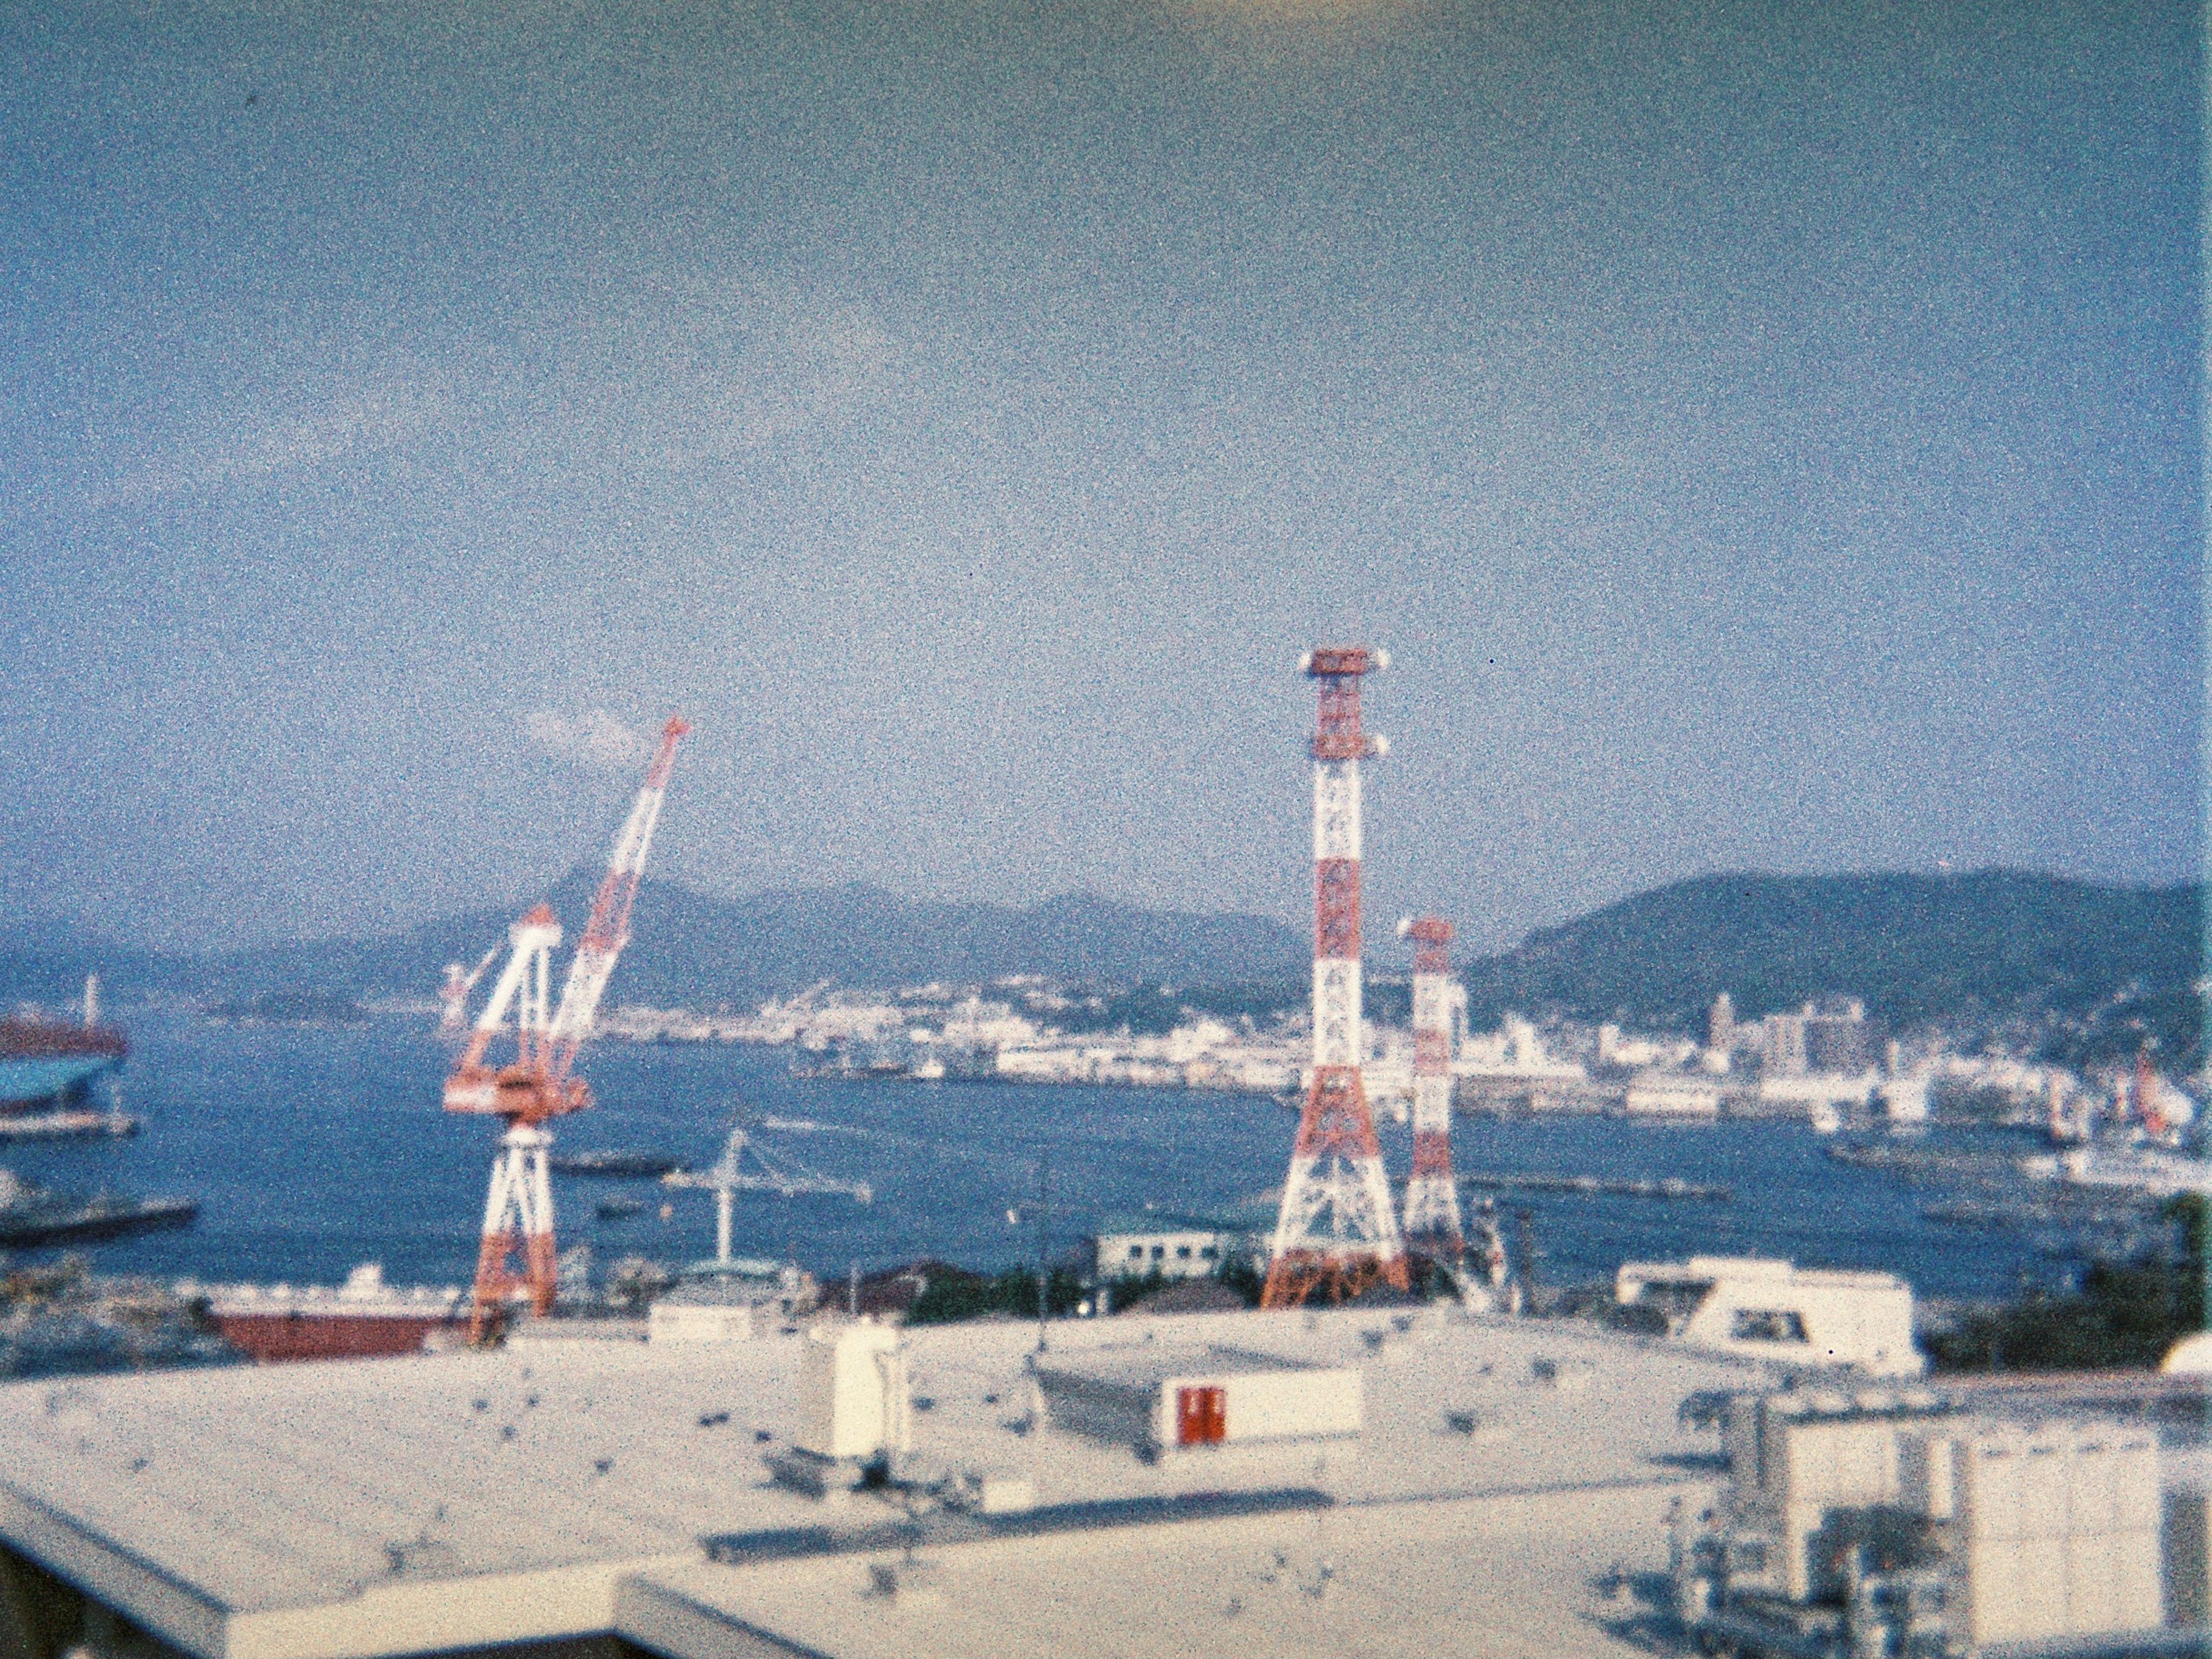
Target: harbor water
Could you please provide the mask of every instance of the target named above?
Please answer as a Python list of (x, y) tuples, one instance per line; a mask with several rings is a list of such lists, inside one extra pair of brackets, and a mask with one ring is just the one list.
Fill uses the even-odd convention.
[[(599, 1104), (556, 1125), (559, 1151), (625, 1146), (669, 1152), (697, 1170), (714, 1162), (734, 1115), (799, 1126), (758, 1132), (772, 1155), (872, 1186), (875, 1200), (740, 1194), (732, 1245), (738, 1255), (793, 1259), (825, 1277), (928, 1258), (988, 1268), (1034, 1259), (1040, 1159), (1049, 1167), (1048, 1243), (1066, 1257), (1103, 1215), (1144, 1206), (1202, 1214), (1249, 1200), (1281, 1182), (1297, 1116), (1269, 1099), (1180, 1090), (795, 1078), (788, 1048), (608, 1042), (587, 1049), (582, 1064)], [(122, 1103), (145, 1127), (136, 1139), (0, 1146), (0, 1163), (50, 1188), (197, 1198), (200, 1218), (191, 1229), (80, 1247), (100, 1271), (292, 1283), (335, 1283), (359, 1261), (378, 1260), (395, 1283), (459, 1284), (471, 1273), (497, 1123), (444, 1113), (439, 1089), (451, 1057), (421, 1018), (382, 1015), (355, 1027), (295, 1028), (220, 1024), (191, 1014), (133, 1011)], [(1528, 1210), (1546, 1284), (1607, 1279), (1621, 1261), (1711, 1252), (1783, 1255), (1806, 1265), (1892, 1269), (1928, 1296), (1996, 1297), (2063, 1274), (2024, 1231), (1965, 1229), (1924, 1218), (1929, 1192), (1832, 1158), (1802, 1124), (1757, 1121), (1675, 1126), (1592, 1117), (1456, 1121), (1454, 1154), (1461, 1168), (1727, 1187), (1726, 1201), (1613, 1194), (1499, 1192), (1500, 1211)], [(677, 1265), (712, 1253), (713, 1194), (654, 1182), (555, 1176), (562, 1246), (589, 1243), (599, 1266), (633, 1254)], [(1380, 1125), (1389, 1167), (1407, 1168), (1407, 1131)], [(645, 1200), (635, 1215), (600, 1221), (595, 1206), (616, 1196)]]

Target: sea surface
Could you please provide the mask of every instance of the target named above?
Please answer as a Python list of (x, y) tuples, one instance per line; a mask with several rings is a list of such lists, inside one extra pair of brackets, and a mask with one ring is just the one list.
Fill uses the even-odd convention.
[[(1267, 1099), (1178, 1090), (798, 1079), (787, 1048), (606, 1042), (587, 1048), (581, 1064), (599, 1103), (556, 1126), (559, 1148), (643, 1147), (709, 1165), (736, 1116), (815, 1125), (761, 1133), (773, 1158), (872, 1185), (875, 1198), (739, 1196), (734, 1252), (796, 1261), (827, 1278), (930, 1257), (987, 1268), (1034, 1260), (1042, 1178), (1048, 1248), (1069, 1257), (1103, 1214), (1155, 1206), (1203, 1213), (1249, 1200), (1282, 1181), (1297, 1115)], [(145, 1124), (135, 1139), (0, 1146), (0, 1160), (42, 1186), (196, 1198), (203, 1210), (191, 1229), (80, 1247), (102, 1271), (270, 1282), (333, 1283), (357, 1263), (377, 1260), (397, 1284), (458, 1284), (471, 1274), (497, 1124), (443, 1112), (439, 1088), (452, 1056), (420, 1018), (381, 1015), (358, 1027), (297, 1029), (219, 1024), (191, 1014), (131, 1011), (122, 1104)], [(1677, 1127), (1601, 1118), (1471, 1119), (1455, 1121), (1454, 1156), (1460, 1169), (1686, 1180), (1732, 1188), (1726, 1203), (1599, 1195), (1500, 1194), (1500, 1209), (1528, 1211), (1541, 1279), (1553, 1285), (1609, 1278), (1620, 1261), (1707, 1252), (1774, 1254), (1815, 1265), (1901, 1272), (1925, 1295), (1983, 1297), (2058, 1280), (2066, 1271), (2022, 1234), (1930, 1223), (1919, 1212), (1936, 1194), (1830, 1158), (1803, 1125), (1755, 1121)], [(677, 1265), (712, 1254), (714, 1196), (654, 1183), (555, 1176), (560, 1245), (589, 1243), (600, 1267), (629, 1254)], [(1407, 1167), (1409, 1133), (1388, 1121), (1379, 1129), (1394, 1173)], [(599, 1222), (593, 1206), (619, 1194), (643, 1200), (642, 1214)]]

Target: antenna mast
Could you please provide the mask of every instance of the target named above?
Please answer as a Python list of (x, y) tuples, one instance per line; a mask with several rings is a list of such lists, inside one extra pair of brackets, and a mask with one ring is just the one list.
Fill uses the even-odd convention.
[(1314, 1066), (1282, 1199), (1261, 1306), (1296, 1306), (1316, 1292), (1333, 1301), (1349, 1299), (1380, 1279), (1403, 1291), (1409, 1281), (1397, 1220), (1362, 1079), (1360, 863), (1362, 836), (1359, 762), (1388, 749), (1382, 739), (1364, 734), (1360, 720), (1360, 678), (1388, 665), (1387, 654), (1361, 647), (1322, 647), (1305, 656), (1301, 669), (1317, 684), (1317, 720), (1314, 736), (1315, 952), (1312, 997)]

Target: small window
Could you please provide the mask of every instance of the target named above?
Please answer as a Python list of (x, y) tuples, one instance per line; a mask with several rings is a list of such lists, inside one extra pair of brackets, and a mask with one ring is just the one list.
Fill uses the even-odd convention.
[(1140, 1260), (1144, 1253), (1144, 1246), (1133, 1244), (1128, 1247), (1127, 1255), (1130, 1260)]
[(1218, 1259), (1218, 1251), (1216, 1247), (1210, 1245), (1202, 1247), (1200, 1251), (1200, 1255), (1201, 1259), (1209, 1261)]
[(1733, 1315), (1730, 1336), (1735, 1340), (1804, 1343), (1808, 1340), (1801, 1314), (1793, 1310), (1737, 1309)]
[(1153, 1245), (1151, 1250), (1152, 1258), (1156, 1261), (1164, 1260), (1165, 1253), (1164, 1247), (1160, 1245)]
[(1192, 1256), (1192, 1248), (1187, 1244), (1176, 1247), (1176, 1255), (1179, 1260), (1188, 1261)]

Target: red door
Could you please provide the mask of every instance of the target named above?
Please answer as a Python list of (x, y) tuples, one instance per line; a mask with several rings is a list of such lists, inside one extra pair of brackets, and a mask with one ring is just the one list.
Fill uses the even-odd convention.
[(1225, 1389), (1218, 1387), (1181, 1387), (1177, 1392), (1177, 1445), (1218, 1443), (1224, 1440), (1226, 1428)]

